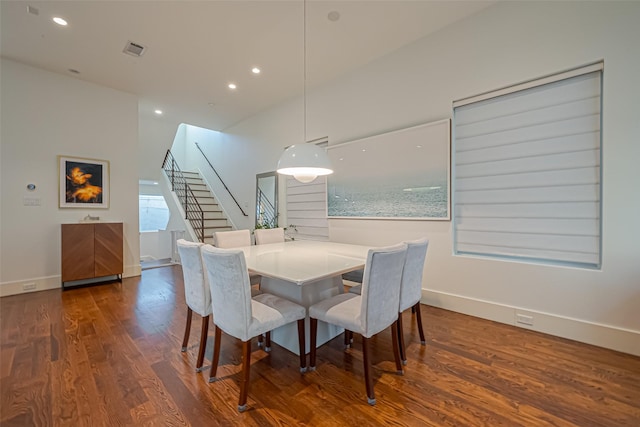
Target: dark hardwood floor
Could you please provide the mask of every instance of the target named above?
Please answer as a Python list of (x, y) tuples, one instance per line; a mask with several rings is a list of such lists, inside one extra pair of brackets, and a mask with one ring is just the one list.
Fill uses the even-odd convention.
[[(188, 352), (180, 351), (186, 312), (180, 266), (146, 269), (141, 277), (100, 285), (62, 291), (52, 290), (0, 298), (0, 425), (7, 426), (202, 426), (206, 425), (289, 426), (387, 425), (440, 426), (640, 426), (640, 358), (422, 305), (427, 345), (420, 346), (416, 326), (409, 311), (404, 316), (408, 361), (404, 376), (396, 376), (389, 330), (374, 339), (372, 358), (377, 405), (373, 408), (366, 403), (360, 342), (356, 335), (354, 348), (344, 352), (342, 335), (318, 349), (318, 370), (300, 375), (297, 356), (274, 344), (269, 355), (253, 344), (249, 408), (244, 414), (236, 412), (241, 347), (238, 341), (223, 335), (218, 382), (207, 383), (208, 371), (195, 373), (200, 319), (195, 315)], [(206, 366), (210, 359), (213, 334), (211, 327)]]

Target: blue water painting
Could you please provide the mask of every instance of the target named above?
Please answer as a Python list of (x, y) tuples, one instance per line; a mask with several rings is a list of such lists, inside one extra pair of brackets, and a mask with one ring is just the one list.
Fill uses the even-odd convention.
[(448, 190), (446, 182), (434, 185), (410, 187), (404, 186), (351, 190), (345, 186), (338, 187), (329, 185), (328, 192), (328, 217), (369, 217), (402, 218), (448, 218)]

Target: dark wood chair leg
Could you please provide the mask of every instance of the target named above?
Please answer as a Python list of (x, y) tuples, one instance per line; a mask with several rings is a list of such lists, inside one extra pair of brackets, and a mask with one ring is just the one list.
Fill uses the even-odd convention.
[(352, 347), (353, 347), (353, 331), (345, 330), (345, 334), (344, 341), (347, 348)]
[(372, 406), (376, 404), (376, 399), (375, 399), (373, 383), (371, 376), (371, 365), (369, 353), (369, 338), (362, 337), (363, 358), (365, 381), (368, 404)]
[(400, 355), (403, 365), (406, 365), (407, 361), (406, 351), (403, 330), (402, 313), (399, 313), (397, 322), (396, 323), (396, 330), (397, 328), (399, 347)]
[(244, 412), (247, 408), (247, 404), (246, 404), (249, 386), (250, 372), (251, 344), (251, 339), (243, 342), (242, 345), (243, 360), (242, 365), (243, 365), (242, 370), (240, 386), (240, 394), (238, 406), (238, 412)]
[(305, 345), (306, 347), (305, 326), (305, 320), (301, 318), (298, 322), (298, 333), (299, 345), (300, 367), (300, 372), (303, 373), (307, 371), (306, 360), (306, 350)]
[(215, 378), (219, 361), (220, 350), (221, 334), (221, 329), (217, 325), (213, 325), (215, 326), (214, 345), (213, 357), (212, 364), (210, 370), (209, 382), (215, 381)]
[(261, 334), (259, 335), (258, 336), (258, 347), (262, 347), (263, 345), (263, 335)]
[(190, 331), (192, 319), (192, 309), (189, 307), (187, 307), (187, 320), (185, 330), (181, 351), (184, 352), (187, 350), (188, 342)]
[(414, 314), (416, 313), (416, 308), (417, 307), (413, 306), (411, 308), (411, 313)]
[(399, 335), (398, 320), (391, 325), (392, 333), (392, 343), (394, 351), (394, 357), (396, 365), (397, 372), (399, 375), (403, 375), (402, 363), (400, 355), (400, 347), (398, 335)]
[(271, 333), (269, 330), (265, 335), (265, 344), (264, 351), (266, 352), (270, 352), (271, 350)]
[(310, 362), (309, 371), (314, 371), (316, 368), (316, 353), (317, 331), (317, 319), (310, 318)]
[(209, 318), (211, 317), (208, 315), (202, 318), (202, 323), (200, 340), (199, 349), (196, 367), (196, 372), (201, 372), (205, 353), (208, 334)]
[(421, 314), (420, 303), (418, 302), (413, 308), (415, 309), (420, 339), (422, 345), (426, 345), (426, 342), (424, 334), (422, 321)]

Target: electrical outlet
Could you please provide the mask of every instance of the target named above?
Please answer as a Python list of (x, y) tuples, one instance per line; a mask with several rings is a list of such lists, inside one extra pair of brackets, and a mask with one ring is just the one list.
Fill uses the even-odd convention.
[(30, 290), (35, 290), (36, 288), (36, 283), (32, 282), (33, 283), (27, 283), (23, 284), (23, 290), (27, 291)]
[(531, 326), (533, 326), (533, 316), (523, 314), (519, 313), (516, 313), (516, 323)]

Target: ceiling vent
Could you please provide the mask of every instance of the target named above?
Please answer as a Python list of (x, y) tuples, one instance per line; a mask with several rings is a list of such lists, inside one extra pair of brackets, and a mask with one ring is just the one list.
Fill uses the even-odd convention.
[(143, 55), (146, 49), (145, 47), (139, 44), (134, 42), (128, 41), (123, 50), (124, 53), (134, 56), (139, 57)]

